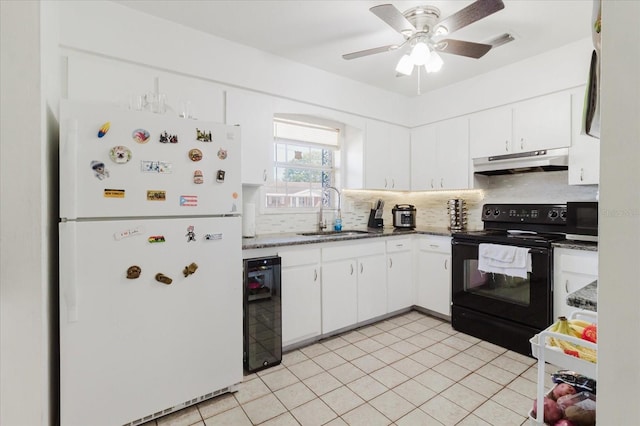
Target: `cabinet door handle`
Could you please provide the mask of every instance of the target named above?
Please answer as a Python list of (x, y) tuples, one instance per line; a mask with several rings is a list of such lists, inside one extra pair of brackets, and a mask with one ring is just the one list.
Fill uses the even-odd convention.
[(360, 267), (360, 272), (362, 275), (363, 271), (363, 265), (361, 262)]
[(582, 167), (580, 170), (580, 181), (583, 181), (584, 179), (584, 170)]
[(392, 178), (392, 189), (395, 188), (395, 180), (396, 179)]
[(314, 282), (317, 281), (318, 275), (317, 269), (314, 268)]
[(434, 188), (434, 184), (433, 177), (430, 182), (431, 189), (432, 188)]
[(509, 141), (507, 139), (505, 142), (505, 151), (507, 152), (509, 151), (508, 146)]
[(267, 180), (267, 171), (265, 168), (263, 171), (263, 181), (266, 182)]
[(568, 287), (569, 280), (567, 278), (565, 281), (565, 291), (568, 295), (569, 292)]
[(384, 187), (387, 188), (388, 182), (386, 177), (385, 180)]
[(524, 138), (521, 138), (520, 148), (523, 149), (524, 149)]
[(353, 275), (354, 271), (354, 269), (353, 264), (350, 264), (350, 275)]
[(389, 258), (389, 268), (392, 268), (393, 265), (392, 258)]
[(440, 187), (443, 188), (443, 178), (441, 178), (440, 183)]
[(445, 259), (444, 265), (444, 269), (447, 270), (448, 268), (448, 259)]

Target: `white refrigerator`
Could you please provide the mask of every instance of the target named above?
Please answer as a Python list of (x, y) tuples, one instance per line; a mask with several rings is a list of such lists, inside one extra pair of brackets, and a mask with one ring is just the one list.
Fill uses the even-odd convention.
[(120, 109), (103, 105), (63, 101), (60, 116), (60, 222), (59, 226), (60, 298), (60, 414), (62, 426), (137, 425), (228, 391), (242, 380), (242, 296), (240, 131), (238, 127)]

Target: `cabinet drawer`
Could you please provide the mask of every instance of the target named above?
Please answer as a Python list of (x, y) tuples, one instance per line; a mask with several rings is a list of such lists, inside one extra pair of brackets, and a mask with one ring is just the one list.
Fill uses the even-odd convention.
[(386, 243), (386, 249), (388, 253), (407, 251), (412, 250), (412, 239), (408, 238), (398, 239), (388, 240)]
[(451, 237), (425, 237), (420, 239), (419, 244), (419, 249), (423, 251), (429, 251), (443, 253), (451, 253)]
[(385, 253), (385, 241), (378, 241), (373, 243), (353, 244), (347, 244), (324, 248), (322, 250), (322, 261), (328, 261), (350, 259), (362, 256), (367, 256)]
[(570, 272), (588, 275), (598, 276), (598, 259), (596, 253), (590, 253), (583, 256), (564, 254), (560, 256), (560, 266), (562, 272)]
[(282, 257), (281, 263), (282, 267), (288, 267), (305, 265), (319, 263), (321, 258), (321, 251), (318, 247), (317, 249), (312, 249), (291, 251), (287, 251), (279, 252), (278, 255)]

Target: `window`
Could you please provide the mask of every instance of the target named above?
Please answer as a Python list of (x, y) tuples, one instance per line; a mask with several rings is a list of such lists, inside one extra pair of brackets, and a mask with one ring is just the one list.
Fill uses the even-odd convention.
[(271, 209), (311, 209), (334, 206), (337, 202), (335, 198), (335, 191), (324, 191), (327, 187), (336, 185), (339, 166), (339, 148), (340, 132), (337, 128), (305, 122), (279, 118), (275, 118), (274, 123), (274, 179), (266, 185), (266, 208)]

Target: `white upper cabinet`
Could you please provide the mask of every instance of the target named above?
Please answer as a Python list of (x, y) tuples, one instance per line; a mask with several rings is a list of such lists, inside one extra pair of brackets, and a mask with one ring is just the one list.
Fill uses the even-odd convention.
[(507, 106), (487, 110), (472, 114), (469, 118), (470, 138), (470, 150), (471, 158), (479, 158), (497, 155), (502, 155), (511, 153), (512, 136), (512, 112), (511, 107)]
[(404, 127), (367, 119), (366, 125), (364, 149), (364, 163), (365, 189), (388, 190), (410, 190), (409, 160), (410, 156), (410, 131)]
[(569, 147), (571, 143), (571, 96), (567, 91), (535, 98), (515, 104), (513, 110), (513, 132), (514, 136), (513, 147), (513, 152), (527, 152), (537, 150)]
[(561, 92), (471, 114), (470, 119), (470, 146), (471, 158), (478, 158), (539, 150), (544, 149), (564, 148), (571, 146), (571, 97), (569, 92)]
[(469, 172), (470, 168), (469, 153), (469, 117), (460, 117), (421, 127), (412, 130), (411, 135), (411, 190), (448, 189), (467, 189), (469, 185)]
[(599, 174), (600, 140), (582, 133), (582, 119), (585, 87), (583, 86), (571, 91), (572, 107), (572, 143), (569, 150), (568, 181), (569, 185), (576, 185), (599, 184)]
[(226, 101), (226, 123), (230, 125), (241, 125), (242, 157), (242, 184), (261, 185), (271, 178), (273, 167), (273, 126), (274, 104), (272, 98), (267, 96), (239, 90), (228, 90)]

